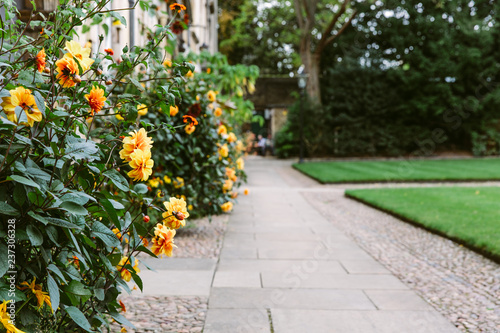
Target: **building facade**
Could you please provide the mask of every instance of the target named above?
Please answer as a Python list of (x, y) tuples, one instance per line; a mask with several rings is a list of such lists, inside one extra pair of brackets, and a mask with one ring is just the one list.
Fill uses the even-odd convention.
[[(204, 50), (214, 53), (218, 51), (217, 29), (218, 7), (218, 0), (181, 0), (177, 1), (165, 0), (149, 0), (149, 9), (143, 10), (139, 5), (137, 0), (111, 0), (106, 6), (106, 10), (114, 10), (125, 18), (126, 24), (113, 17), (107, 17), (97, 24), (91, 26), (90, 22), (86, 22), (90, 29), (85, 28), (78, 31), (79, 39), (82, 45), (92, 46), (92, 51), (104, 53), (104, 49), (112, 48), (115, 52), (115, 56), (119, 57), (124, 47), (128, 47), (146, 45), (148, 28), (152, 29), (158, 24), (164, 26), (172, 20), (173, 13), (169, 10), (169, 5), (175, 2), (185, 5), (187, 10), (178, 13), (175, 21), (183, 22), (181, 31), (177, 30), (177, 44), (171, 56), (191, 51), (197, 53)], [(59, 0), (35, 0), (37, 11), (48, 12), (55, 10), (59, 4)], [(22, 17), (30, 17), (33, 7), (30, 0), (17, 0), (17, 5)], [(99, 45), (99, 38), (102, 34), (104, 41)]]

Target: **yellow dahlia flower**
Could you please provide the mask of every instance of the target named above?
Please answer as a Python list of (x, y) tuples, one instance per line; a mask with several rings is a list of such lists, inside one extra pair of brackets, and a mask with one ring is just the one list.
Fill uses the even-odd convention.
[(35, 121), (39, 123), (42, 119), (42, 113), (38, 108), (36, 104), (35, 99), (30, 90), (23, 87), (18, 87), (10, 91), (10, 97), (3, 97), (3, 101), (1, 105), (9, 120), (13, 122), (17, 123), (18, 120), (15, 111), (16, 107), (21, 107), (25, 113), (27, 117), (29, 126), (33, 126)]
[(196, 126), (189, 124), (187, 126), (186, 124), (185, 131), (186, 133), (190, 135), (191, 134), (195, 131), (196, 127)]
[(77, 59), (83, 71), (87, 71), (94, 62), (94, 60), (90, 58), (90, 52), (91, 52), (90, 48), (86, 48), (81, 46), (77, 41), (67, 41), (64, 49), (69, 52), (64, 55), (65, 58), (69, 57)]
[(226, 126), (222, 125), (221, 124), (218, 128), (217, 132), (220, 136), (221, 135), (227, 134), (227, 130)]
[(151, 158), (151, 150), (144, 151), (139, 149), (135, 149), (133, 153), (130, 156), (131, 160), (129, 164), (132, 169), (127, 175), (135, 181), (146, 181), (152, 173), (152, 169), (154, 165), (154, 161)]
[(232, 132), (231, 131), (228, 135), (227, 140), (229, 143), (236, 142), (237, 140), (237, 139), (236, 135)]
[(211, 90), (207, 92), (207, 98), (210, 102), (214, 102), (216, 99), (216, 93), (212, 90)]
[(232, 181), (229, 179), (225, 180), (225, 181), (223, 185), (223, 192), (225, 193), (231, 190), (233, 186), (233, 181)]
[(138, 131), (130, 132), (128, 137), (125, 137), (122, 142), (123, 142), (123, 148), (120, 152), (120, 158), (126, 161), (131, 161), (130, 155), (137, 149), (144, 151), (149, 151), (152, 147), (152, 142), (153, 144), (152, 138), (147, 136), (148, 135), (145, 129), (143, 127)]
[(234, 169), (226, 167), (225, 170), (225, 175), (234, 182), (237, 180), (236, 173), (236, 171)]
[(177, 188), (182, 188), (184, 185), (184, 179), (180, 177), (176, 177), (176, 179), (174, 179), (174, 187)]
[(138, 112), (139, 115), (143, 116), (147, 114), (148, 110), (147, 106), (145, 104), (141, 104), (137, 106)]
[(50, 297), (47, 292), (43, 292), (42, 290), (42, 286), (40, 285), (35, 284), (36, 280), (36, 278), (35, 277), (31, 283), (29, 283), (25, 281), (21, 283), (21, 286), (25, 285), (27, 287), (20, 287), (21, 290), (30, 289), (37, 299), (37, 304), (39, 310), (43, 305), (45, 302), (52, 310), (51, 300), (50, 302)]
[(9, 300), (4, 300), (2, 304), (0, 304), (0, 321), (4, 327), (7, 331), (7, 333), (24, 333), (26, 332), (20, 330), (14, 326), (10, 316), (8, 312), (7, 311), (7, 304), (11, 301)]
[(170, 116), (175, 116), (179, 111), (178, 106), (170, 106)]
[(225, 203), (220, 206), (223, 212), (230, 212), (233, 208), (233, 203), (231, 202), (227, 202)]
[(236, 160), (237, 169), (239, 170), (243, 170), (244, 168), (244, 162), (243, 157), (242, 159), (241, 157)]
[[(131, 272), (127, 269), (123, 268), (123, 267), (128, 264), (132, 265), (131, 264), (129, 257), (122, 257), (119, 263), (116, 267), (120, 273), (122, 279), (128, 282), (131, 280)], [(139, 262), (138, 259), (135, 259), (134, 266), (132, 267), (134, 271), (135, 275), (136, 274), (140, 272), (140, 270), (138, 266)]]
[(189, 214), (186, 207), (186, 202), (184, 198), (178, 199), (174, 197), (171, 197), (168, 202), (164, 202), (165, 207), (167, 211), (162, 214), (163, 218), (164, 218), (163, 223), (170, 228), (177, 229), (185, 225), (185, 219), (189, 217)]
[(227, 144), (223, 144), (225, 145), (220, 146), (218, 150), (219, 154), (223, 157), (227, 157), (229, 152)]

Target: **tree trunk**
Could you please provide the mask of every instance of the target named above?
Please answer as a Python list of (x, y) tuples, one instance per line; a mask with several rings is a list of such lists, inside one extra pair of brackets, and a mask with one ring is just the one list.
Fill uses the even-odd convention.
[(321, 94), (319, 77), (320, 73), (320, 56), (311, 52), (310, 50), (302, 50), (301, 54), (301, 58), (304, 65), (304, 73), (308, 75), (307, 84), (306, 88), (309, 98), (315, 102), (321, 104)]

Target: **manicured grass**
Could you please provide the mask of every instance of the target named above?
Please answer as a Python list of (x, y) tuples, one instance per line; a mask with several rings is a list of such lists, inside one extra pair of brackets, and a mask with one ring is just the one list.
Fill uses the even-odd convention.
[(497, 261), (500, 261), (500, 187), (432, 187), (430, 188), (400, 188), (378, 189), (346, 190), (346, 195), (409, 221), (454, 240), (466, 246), (491, 257)]
[(421, 160), (382, 161), (326, 162), (310, 162), (299, 164), (294, 164), (293, 167), (322, 183), (363, 182), (411, 181), (468, 180), (487, 180), (500, 179), (500, 159), (484, 159), (479, 158), (473, 159)]

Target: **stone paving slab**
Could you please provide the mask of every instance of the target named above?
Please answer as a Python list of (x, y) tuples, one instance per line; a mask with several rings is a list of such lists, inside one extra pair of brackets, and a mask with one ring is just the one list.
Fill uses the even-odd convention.
[(302, 333), (306, 332), (323, 333), (365, 333), (369, 332), (384, 333), (457, 333), (456, 328), (435, 311), (336, 311), (314, 310), (295, 310), (271, 309), (274, 331), (276, 333)]
[(386, 268), (376, 261), (372, 259), (368, 260), (343, 260), (339, 263), (346, 269), (349, 274), (391, 274)]
[(223, 246), (223, 247), (220, 254), (220, 258), (244, 259), (256, 259), (257, 257), (257, 249), (255, 248), (250, 247), (228, 246)]
[(140, 263), (140, 269), (148, 269), (143, 265), (146, 264), (151, 268), (155, 270), (208, 270), (213, 271), (217, 263), (217, 259), (208, 259), (186, 258), (169, 258), (159, 259), (150, 257), (152, 258), (141, 258)]
[(272, 308), (295, 309), (322, 309), (337, 310), (341, 309), (348, 310), (375, 310), (376, 308), (363, 291), (359, 290), (342, 290), (320, 289), (296, 289), (262, 288), (258, 289), (250, 288), (212, 288), (209, 303), (209, 309), (253, 309)]
[(206, 333), (241, 333), (245, 332), (252, 333), (271, 333), (267, 310), (262, 311), (246, 309), (208, 309), (205, 325), (203, 332)]
[[(187, 296), (191, 295), (198, 296), (209, 296), (213, 277), (213, 270), (157, 270), (156, 272), (147, 270), (143, 270), (140, 274), (144, 286), (143, 295), (151, 295), (158, 296), (162, 295), (175, 296)], [(140, 290), (132, 292), (135, 293), (140, 293)]]
[[(337, 251), (328, 252), (321, 249), (324, 249), (319, 247), (320, 251), (315, 248), (307, 251), (300, 250), (294, 249), (266, 249), (258, 251), (258, 258), (263, 259), (294, 259), (305, 260), (309, 259), (318, 260), (368, 260), (372, 258), (362, 250), (350, 251), (349, 252)], [(318, 256), (318, 253), (324, 253), (324, 255)]]
[[(340, 289), (345, 290), (352, 289), (357, 290), (364, 289), (407, 290), (408, 288), (402, 282), (392, 275), (388, 274), (384, 275), (379, 274), (375, 275), (325, 274), (303, 272), (297, 275), (300, 279), (300, 288), (331, 289)], [(270, 272), (264, 272), (262, 275), (262, 283), (264, 288), (297, 288), (297, 279), (293, 279), (292, 273), (286, 274)]]
[(376, 306), (378, 309), (385, 310), (419, 310), (432, 311), (432, 307), (421, 298), (412, 291), (408, 290), (365, 290), (365, 293)]
[(218, 271), (215, 275), (212, 287), (230, 287), (253, 288), (261, 288), (262, 286), (260, 272), (249, 272), (241, 271), (237, 272), (233, 271), (226, 271), (226, 272), (218, 270)]
[(322, 274), (348, 274), (338, 261), (317, 261), (313, 262), (309, 260), (275, 260), (253, 259), (226, 259), (222, 258), (219, 262), (218, 268), (218, 272), (224, 271), (245, 272), (277, 272), (284, 273), (288, 271), (298, 271), (300, 270), (305, 272), (312, 271)]

